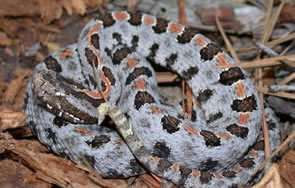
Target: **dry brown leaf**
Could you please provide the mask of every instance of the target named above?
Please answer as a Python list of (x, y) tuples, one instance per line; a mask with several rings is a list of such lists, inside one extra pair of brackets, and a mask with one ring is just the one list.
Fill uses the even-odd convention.
[(0, 180), (0, 187), (11, 188), (26, 188), (33, 187), (44, 188), (48, 188), (52, 186), (35, 178), (34, 174), (33, 176), (34, 172), (28, 168), (27, 168), (20, 163), (9, 159), (5, 159), (0, 161), (0, 175), (1, 173)]
[(0, 5), (1, 3), (0, 10), (0, 16), (33, 16), (40, 15), (39, 2), (39, 0), (16, 0), (10, 1), (4, 0), (0, 0)]
[(61, 1), (57, 0), (49, 0), (51, 1), (45, 0), (39, 0), (40, 6), (41, 17), (45, 22), (49, 23), (53, 20), (58, 19), (61, 17), (63, 11), (62, 6), (62, 5)]
[(81, 168), (81, 164), (77, 164), (65, 158), (59, 157), (49, 153), (47, 149), (37, 141), (22, 140), (16, 142), (15, 147), (11, 151), (14, 155), (14, 159), (17, 160), (23, 161), (23, 163), (31, 169), (35, 170), (34, 176), (50, 184), (54, 184), (63, 187), (120, 187), (118, 188), (128, 187), (128, 184), (134, 181), (130, 178), (125, 180), (119, 179), (105, 179), (97, 174), (94, 176), (84, 167)]
[(253, 188), (283, 188), (280, 177), (278, 164), (275, 163), (274, 162), (270, 168), (264, 176), (260, 181), (259, 183), (252, 187)]
[(295, 185), (295, 152), (294, 150), (290, 150), (289, 152), (285, 154), (279, 164), (279, 167), (280, 173), (284, 180), (290, 185)]
[(14, 110), (7, 108), (1, 108), (0, 106), (0, 130), (3, 131), (7, 129), (11, 129), (23, 127), (25, 124), (26, 114), (25, 116), (24, 112), (15, 112)]
[(15, 72), (15, 76), (16, 74), (17, 78), (13, 80), (8, 84), (7, 89), (4, 94), (3, 98), (3, 102), (6, 103), (12, 104), (19, 93), (19, 91), (24, 84), (24, 79), (28, 77), (32, 74), (32, 70), (30, 69), (17, 69)]
[(162, 187), (161, 186), (159, 182), (157, 181), (151, 176), (147, 174), (144, 174), (139, 177), (139, 178), (148, 185), (150, 186), (148, 187), (158, 188)]
[(100, 6), (102, 6), (108, 3), (110, 1), (108, 0), (86, 0), (86, 3), (87, 7), (94, 8)]
[(35, 170), (37, 177), (51, 184), (55, 184), (65, 188), (68, 184), (79, 185), (82, 187), (91, 186), (91, 183), (83, 172), (77, 170), (74, 164), (67, 159), (58, 157), (51, 154), (41, 153), (37, 153), (40, 144), (37, 142), (31, 142), (26, 140), (22, 140), (17, 142), (15, 147), (12, 151), (16, 156), (18, 158), (22, 160), (31, 168)]
[(286, 3), (283, 8), (279, 18), (280, 20), (280, 22), (295, 22), (295, 5), (290, 3)]
[(213, 68), (229, 68), (234, 67), (251, 68), (264, 67), (277, 66), (282, 64), (282, 63), (278, 61), (283, 60), (288, 60), (293, 62), (294, 65), (295, 63), (294, 64), (295, 56), (295, 55), (289, 55), (285, 56), (280, 56), (268, 58), (262, 59), (246, 62), (238, 63), (234, 64), (218, 65)]
[(73, 9), (75, 12), (76, 13), (81, 14), (79, 15), (84, 15), (86, 11), (86, 5), (84, 0), (70, 0), (72, 1), (72, 5)]
[(3, 133), (0, 129), (0, 154), (1, 154), (7, 150), (12, 150), (14, 148), (15, 142), (15, 141), (10, 134), (6, 133)]
[(12, 42), (12, 41), (5, 33), (1, 32), (0, 33), (0, 45), (3, 46), (11, 46)]

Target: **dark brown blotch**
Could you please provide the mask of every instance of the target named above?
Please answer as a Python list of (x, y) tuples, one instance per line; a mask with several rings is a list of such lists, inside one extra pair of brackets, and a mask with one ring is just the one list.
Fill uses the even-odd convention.
[(215, 114), (211, 114), (210, 113), (209, 118), (207, 121), (208, 125), (209, 124), (223, 117), (223, 116), (222, 112), (219, 112)]
[(213, 175), (208, 172), (202, 171), (201, 170), (201, 174), (200, 178), (201, 184), (208, 184), (210, 180), (211, 180)]
[(115, 31), (112, 35), (113, 39), (115, 39), (120, 45), (122, 42), (122, 38), (121, 34), (120, 34), (116, 32)]
[(178, 36), (177, 37), (177, 41), (182, 44), (189, 43), (194, 36), (198, 33), (197, 30), (191, 28), (185, 27), (185, 28), (182, 34)]
[(103, 66), (102, 71), (103, 71), (105, 76), (107, 77), (111, 84), (111, 85), (115, 85), (116, 81), (116, 80), (110, 68)]
[(220, 77), (219, 82), (224, 85), (228, 85), (229, 86), (236, 82), (240, 80), (243, 80), (244, 79), (244, 75), (241, 70), (240, 68), (236, 67), (232, 68), (227, 69), (229, 70), (223, 71), (220, 75)]
[(113, 64), (117, 65), (121, 63), (121, 61), (127, 57), (127, 55), (131, 53), (132, 52), (130, 48), (126, 47), (124, 47), (122, 48), (117, 50), (113, 55)]
[(244, 139), (245, 138), (246, 138), (248, 134), (248, 130), (249, 131), (247, 127), (238, 126), (237, 124), (232, 124), (227, 127), (226, 128), (227, 131), (236, 136)]
[(146, 91), (138, 91), (135, 97), (135, 102), (134, 100), (135, 106), (135, 107), (137, 110), (143, 105), (147, 103), (148, 104), (154, 103), (155, 101), (153, 97)]
[(142, 24), (142, 14), (137, 12), (129, 12), (130, 18), (128, 21), (131, 25), (136, 26), (138, 26)]
[(131, 50), (132, 52), (136, 51), (136, 49), (138, 45), (139, 40), (139, 36), (135, 35), (132, 36), (131, 44), (132, 46), (131, 45)]
[(162, 125), (163, 129), (167, 131), (167, 132), (171, 134), (177, 132), (180, 128), (179, 129), (179, 124), (182, 122), (176, 118), (173, 117), (169, 115), (164, 115), (164, 116), (161, 120)]
[(169, 147), (167, 147), (165, 142), (156, 142), (156, 143), (153, 148), (153, 153), (152, 151), (153, 156), (155, 156), (161, 158), (168, 158), (170, 154), (171, 150)]
[[(110, 81), (111, 85), (115, 85), (116, 81), (116, 80), (110, 68), (103, 66), (102, 71), (103, 69), (104, 74), (108, 79)], [(107, 88), (105, 83), (102, 79), (101, 82), (101, 89), (102, 91), (106, 91)]]
[(179, 181), (178, 182), (179, 185), (183, 185), (187, 179), (190, 174), (192, 173), (192, 169), (188, 168), (187, 168), (180, 166), (180, 169), (179, 170), (181, 174), (181, 177)]
[(196, 75), (199, 71), (199, 68), (195, 66), (196, 67), (191, 67), (187, 70), (182, 72), (182, 75), (185, 80), (189, 80), (193, 78), (192, 77)]
[(205, 90), (199, 92), (197, 99), (200, 103), (208, 101), (213, 94), (213, 90), (209, 89), (205, 89)]
[(210, 147), (214, 147), (219, 146), (221, 145), (220, 140), (220, 138), (219, 138), (212, 132), (206, 130), (202, 130), (200, 133), (204, 138), (206, 146)]
[(92, 63), (94, 63), (94, 65), (97, 69), (98, 65), (98, 61), (96, 56), (91, 49), (87, 47), (86, 49), (85, 47), (85, 55), (90, 66), (92, 67)]
[(165, 59), (167, 68), (171, 69), (171, 67), (177, 60), (178, 55), (176, 53), (172, 53), (170, 56)]
[(252, 111), (257, 109), (257, 103), (255, 98), (253, 94), (252, 96), (247, 97), (243, 99), (236, 99), (234, 100), (232, 106), (231, 104), (231, 108), (235, 111), (240, 112), (252, 112)]
[(253, 167), (255, 163), (254, 162), (252, 158), (248, 158), (246, 159), (245, 159), (240, 162), (240, 166), (244, 168), (248, 168), (248, 169)]
[(45, 58), (44, 61), (47, 68), (47, 69), (52, 70), (56, 72), (61, 72), (62, 70), (62, 68), (58, 62), (54, 57), (50, 56), (49, 56)]
[(265, 149), (264, 144), (264, 140), (260, 140), (258, 141), (254, 144), (253, 149), (256, 150), (264, 151), (264, 147)]
[(155, 33), (160, 34), (166, 32), (168, 24), (168, 21), (164, 19), (161, 18), (157, 18), (157, 20), (156, 25), (151, 28), (153, 29)]
[(106, 135), (98, 135), (100, 136), (96, 136), (91, 140), (89, 140), (85, 141), (87, 145), (88, 145), (93, 148), (96, 149), (100, 148), (101, 146), (109, 142), (110, 141), (110, 137)]
[(213, 159), (211, 158), (207, 159), (206, 161), (202, 162), (201, 161), (200, 167), (201, 171), (208, 171), (212, 170), (218, 165), (218, 161), (211, 160)]
[(226, 171), (222, 172), (222, 175), (227, 178), (232, 178), (236, 177), (236, 172), (232, 171)]
[(202, 48), (200, 52), (201, 58), (202, 59), (206, 61), (207, 60), (212, 60), (215, 56), (216, 55), (220, 52), (222, 52), (222, 50), (219, 45), (218, 45), (214, 43), (209, 43), (206, 47)]
[[(85, 79), (84, 83), (86, 83), (84, 84), (90, 87), (89, 84), (93, 86), (95, 90), (97, 87), (97, 83), (94, 77), (93, 78), (93, 73), (91, 74), (87, 74), (88, 79)], [(86, 78), (86, 75), (85, 76)]]
[(102, 21), (103, 23), (103, 25), (105, 28), (111, 26), (115, 24), (115, 19), (114, 21), (113, 17), (111, 13), (106, 13), (102, 15), (97, 18), (97, 19)]
[(93, 46), (98, 50), (100, 49), (99, 36), (98, 34), (92, 34), (91, 37), (90, 41)]
[(142, 75), (144, 75), (148, 77), (152, 77), (152, 73), (150, 69), (146, 67), (139, 67), (135, 68), (131, 74), (130, 73), (126, 80), (126, 85), (128, 85), (138, 77)]
[(151, 62), (155, 62), (155, 56), (156, 56), (159, 49), (159, 44), (155, 43), (150, 47), (149, 51), (150, 49), (150, 52), (148, 56), (147, 55), (146, 59)]

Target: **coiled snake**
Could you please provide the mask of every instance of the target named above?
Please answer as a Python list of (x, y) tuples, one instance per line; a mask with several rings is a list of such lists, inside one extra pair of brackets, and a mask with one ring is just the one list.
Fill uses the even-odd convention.
[[(263, 159), (263, 142), (260, 134), (261, 120), (261, 107), (256, 89), (241, 68), (214, 69), (215, 65), (235, 63), (231, 57), (217, 45), (193, 29), (176, 24), (145, 14), (120, 12), (106, 14), (89, 22), (82, 31), (77, 44), (70, 45), (52, 54), (37, 66), (31, 79), (28, 84), (25, 100), (25, 112), (29, 115), (27, 122), (39, 139), (57, 154), (69, 156), (72, 160), (80, 160), (82, 154), (96, 170), (105, 177), (126, 177), (141, 174), (146, 169), (181, 186), (189, 187), (230, 186), (250, 183), (253, 171)], [(182, 112), (180, 105), (171, 106), (164, 103), (157, 90), (157, 84), (151, 63), (158, 64), (176, 73), (185, 80), (193, 92), (193, 111), (191, 121)], [(273, 141), (270, 145), (274, 148), (279, 144), (278, 127), (270, 111), (266, 109)], [(109, 114), (116, 124), (118, 132), (112, 128), (97, 125), (97, 121), (102, 121), (105, 113)], [(98, 88), (91, 64), (94, 64), (99, 80), (101, 92), (97, 92)], [(107, 98), (110, 103), (104, 103), (103, 95)], [(99, 106), (100, 115), (96, 112)]]

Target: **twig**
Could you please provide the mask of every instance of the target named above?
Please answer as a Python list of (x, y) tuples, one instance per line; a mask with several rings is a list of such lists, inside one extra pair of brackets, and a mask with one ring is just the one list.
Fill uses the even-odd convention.
[(269, 91), (267, 88), (263, 87), (256, 86), (258, 87), (257, 88), (258, 91), (263, 93), (266, 94), (274, 96), (275, 96), (291, 99), (295, 99), (295, 94), (291, 93), (283, 92), (278, 92), (274, 93)]
[[(95, 66), (94, 61), (92, 61), (92, 65), (93, 73), (96, 79), (97, 85), (97, 87), (99, 91), (97, 92), (100, 92), (103, 97), (105, 102), (108, 102), (108, 100), (104, 95), (100, 86), (99, 83), (98, 75), (95, 70)], [(100, 68), (100, 73), (101, 77), (103, 77), (101, 67)]]
[(267, 54), (273, 57), (273, 56), (277, 56), (280, 55), (269, 47), (264, 45), (262, 42), (255, 41), (253, 42), (255, 45), (256, 46), (261, 50)]
[(240, 63), (240, 61), (235, 51), (234, 51), (232, 46), (222, 27), (220, 22), (217, 16), (215, 16), (215, 19), (217, 27), (222, 36), (224, 40), (226, 45), (230, 52), (232, 57), (233, 57), (236, 63)]
[[(283, 53), (279, 54), (273, 50), (269, 47), (265, 46), (264, 44), (260, 42), (254, 41), (253, 43), (260, 49), (266, 53), (270, 56), (272, 57), (282, 55), (282, 54)], [(283, 61), (281, 60), (282, 63), (286, 63), (285, 64), (295, 68), (295, 64), (292, 62), (288, 60)]]
[(292, 73), (292, 74), (288, 76), (279, 83), (281, 85), (282, 85), (286, 84), (295, 79), (295, 73)]
[(273, 92), (276, 93), (274, 92), (289, 91), (294, 92), (295, 90), (295, 86), (289, 85), (270, 85), (269, 87), (268, 85), (269, 92)]
[[(264, 45), (267, 46), (274, 46), (285, 42), (290, 40), (294, 40), (295, 38), (295, 33), (291, 33), (293, 34), (289, 34), (288, 36), (278, 39), (273, 40), (269, 42), (264, 42)], [(257, 50), (257, 47), (256, 46), (252, 46), (252, 47), (243, 48), (233, 49), (237, 52), (246, 52), (254, 50)]]
[(244, 62), (237, 64), (236, 64), (218, 65), (213, 68), (228, 68), (235, 67), (250, 68), (267, 67), (281, 65), (282, 63), (278, 61), (283, 60), (288, 60), (292, 61), (292, 64), (295, 65), (294, 59), (295, 61), (295, 55), (288, 55), (286, 56), (281, 56), (268, 58), (257, 60), (256, 60), (249, 62)]

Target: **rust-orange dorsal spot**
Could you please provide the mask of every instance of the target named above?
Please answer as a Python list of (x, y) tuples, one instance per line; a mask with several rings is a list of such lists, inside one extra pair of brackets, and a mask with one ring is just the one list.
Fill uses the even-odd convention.
[(249, 154), (249, 158), (255, 158), (257, 156), (257, 152), (253, 151)]
[(249, 118), (249, 114), (247, 113), (243, 113), (244, 114), (241, 114), (238, 122), (241, 126), (242, 125), (247, 123)]
[(159, 162), (161, 160), (159, 159), (161, 158), (157, 157), (152, 156), (152, 160), (157, 161), (155, 162)]
[(140, 90), (145, 90), (146, 89), (146, 85), (144, 80), (140, 78), (138, 78), (135, 83), (137, 89)]
[(223, 53), (218, 53), (216, 57), (216, 61), (217, 61), (219, 65), (224, 65), (228, 64), (228, 62), (226, 58)]
[(192, 175), (199, 176), (201, 175), (201, 172), (197, 170), (192, 170)]
[(145, 24), (150, 25), (154, 25), (156, 22), (154, 18), (150, 17), (144, 17), (144, 20), (143, 20)]
[(216, 173), (214, 174), (215, 178), (222, 178), (224, 176), (220, 175), (222, 174)]
[(84, 135), (92, 136), (91, 135), (91, 134), (87, 129), (79, 127), (76, 127), (76, 131)]
[(151, 105), (152, 112), (155, 113), (159, 114), (163, 114), (163, 112), (158, 108), (154, 105)]
[(178, 164), (173, 164), (172, 167), (174, 169), (177, 171), (180, 169), (180, 165)]
[(194, 38), (195, 44), (199, 46), (206, 46), (207, 44), (207, 43), (200, 35), (196, 35)]
[(137, 62), (137, 59), (133, 58), (128, 58), (128, 59), (127, 63), (130, 68), (131, 66), (131, 68), (136, 66)]
[(200, 134), (199, 131), (198, 131), (195, 129), (187, 125), (184, 125), (183, 128), (188, 132), (197, 136), (201, 135)]
[(245, 96), (245, 89), (246, 91), (245, 86), (242, 82), (238, 82), (236, 85), (235, 90), (236, 88), (236, 92), (239, 97), (244, 98)]
[(232, 137), (231, 136), (229, 133), (223, 132), (225, 133), (218, 133), (217, 135), (222, 138), (226, 140)]
[(242, 171), (242, 167), (238, 167), (232, 170), (237, 173), (238, 173)]
[(169, 30), (173, 33), (179, 34), (180, 33), (183, 31), (183, 27), (181, 25), (177, 24), (169, 24)]
[(126, 20), (129, 16), (129, 14), (125, 12), (118, 12), (114, 13), (114, 18), (117, 20)]
[(61, 52), (59, 57), (61, 58), (59, 59), (64, 59), (68, 57), (71, 57), (72, 55), (72, 50), (69, 48), (66, 49)]

